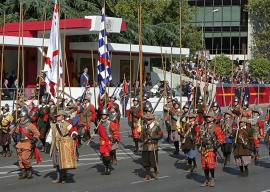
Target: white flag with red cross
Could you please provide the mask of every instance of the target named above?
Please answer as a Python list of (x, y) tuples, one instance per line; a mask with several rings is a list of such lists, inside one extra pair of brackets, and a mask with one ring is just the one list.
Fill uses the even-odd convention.
[[(53, 15), (52, 22), (50, 37), (50, 42), (48, 47), (47, 54), (45, 59), (44, 72), (46, 75), (45, 82), (46, 80), (46, 89), (49, 94), (55, 99), (57, 95), (57, 82), (59, 87), (61, 87), (62, 83), (61, 79), (63, 71), (62, 59), (61, 46), (60, 30), (59, 25), (60, 16), (59, 13), (59, 9), (58, 5), (57, 0), (55, 0), (54, 11)], [(59, 64), (59, 68), (58, 70), (58, 66)]]

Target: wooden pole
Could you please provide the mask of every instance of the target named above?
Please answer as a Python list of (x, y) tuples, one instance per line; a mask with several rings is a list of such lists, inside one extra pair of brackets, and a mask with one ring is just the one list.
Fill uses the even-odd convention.
[(170, 61), (171, 65), (170, 68), (170, 89), (171, 87), (170, 93), (170, 97), (172, 97), (172, 81), (173, 83), (172, 76), (173, 62), (172, 51), (172, 47), (173, 45), (171, 41), (171, 48)]
[[(44, 56), (43, 58), (44, 48), (45, 30), (47, 15), (46, 9), (48, 6), (48, 4), (49, 0), (47, 0), (46, 6), (44, 8), (44, 15), (43, 19), (44, 19), (43, 23), (43, 27), (42, 42), (42, 48), (41, 46), (42, 51), (40, 59), (40, 62), (41, 68), (39, 69), (43, 70)], [(42, 79), (41, 72), (38, 80), (39, 91), (38, 92), (38, 104), (40, 101), (40, 95), (41, 85), (40, 87), (41, 81), (41, 77)]]
[[(213, 95), (214, 90), (213, 92), (214, 88), (214, 79), (216, 68), (216, 63), (217, 51), (217, 47), (216, 50), (215, 54), (214, 67), (213, 76), (212, 89), (211, 87), (212, 93), (210, 103), (214, 96)], [(211, 107), (211, 106), (210, 105), (210, 107)]]
[(2, 40), (2, 44), (1, 59), (1, 68), (0, 83), (0, 108), (2, 105), (1, 106), (2, 99), (2, 94), (3, 82), (3, 78), (4, 62), (4, 57), (5, 41), (5, 11), (3, 17), (2, 33), (3, 35)]
[(129, 97), (130, 101), (130, 108), (131, 110), (132, 100), (132, 46), (130, 41), (130, 79), (129, 83), (130, 89), (130, 99)]
[(22, 3), (20, 0), (20, 12), (19, 27), (19, 38), (18, 53), (17, 68), (17, 81), (18, 83), (16, 89), (16, 109), (15, 118), (17, 122), (18, 116), (18, 101), (19, 85), (20, 69), (20, 58), (21, 52), (20, 54), (21, 46), (21, 29), (22, 13)]
[[(65, 17), (64, 24), (64, 46), (63, 44), (64, 50), (64, 54), (63, 63), (64, 63), (63, 67), (62, 82), (62, 98), (64, 98), (65, 92), (65, 87), (66, 73), (65, 75), (67, 63), (66, 52), (66, 16), (64, 12), (64, 19)], [(68, 76), (68, 73), (67, 74)]]
[[(58, 43), (59, 54), (58, 56), (57, 71), (57, 89), (56, 93), (57, 101), (57, 114), (59, 110), (59, 94), (60, 78), (61, 78), (60, 75), (60, 55), (61, 51), (59, 50), (61, 50), (60, 43), (61, 39), (60, 38), (60, 28), (59, 26), (58, 32), (59, 36), (58, 40), (57, 44)], [(60, 22), (60, 12), (61, 14), (60, 7), (60, 0), (58, 3), (59, 15), (58, 13), (59, 24)], [(62, 80), (63, 82), (63, 79)]]
[(179, 63), (180, 71), (180, 91), (179, 89), (180, 97), (180, 111), (182, 114), (182, 95), (183, 97), (182, 90), (183, 86), (182, 82), (183, 84), (182, 79), (182, 5), (180, 0), (179, 16), (179, 37), (180, 53), (180, 65)]
[(139, 57), (140, 73), (140, 109), (142, 115), (143, 113), (143, 107), (142, 103), (143, 99), (142, 97), (143, 93), (143, 74), (142, 57), (142, 6), (140, 1), (139, 14), (139, 24), (140, 22), (139, 29)]
[(24, 23), (24, 21), (23, 4), (22, 6), (21, 10), (22, 8), (21, 23), (21, 29), (22, 43), (21, 48), (22, 58), (21, 63), (22, 61), (21, 65), (22, 63), (22, 83), (21, 87), (22, 91), (22, 97), (24, 101), (25, 97), (25, 66), (24, 51), (24, 25), (23, 27)]
[(94, 86), (93, 85), (94, 91), (94, 98), (95, 104), (94, 102), (95, 106), (95, 110), (97, 105), (96, 104), (96, 90), (94, 89), (96, 89), (95, 74), (94, 59), (93, 53), (93, 49), (91, 49), (91, 59), (92, 63), (91, 61), (92, 71), (93, 84)]
[(233, 95), (233, 91), (234, 83), (233, 79), (234, 71), (234, 45), (233, 47), (232, 54), (233, 52), (232, 57), (232, 67), (231, 71), (232, 69), (231, 74), (232, 72), (231, 77), (231, 103), (232, 105)]
[(165, 99), (167, 99), (167, 85), (166, 87), (167, 83), (167, 70), (166, 72), (167, 68), (167, 52), (165, 52), (165, 54), (164, 58), (165, 56), (164, 61), (164, 74), (165, 72), (164, 79), (164, 85)]
[[(165, 73), (165, 67), (164, 63), (163, 54), (162, 46), (160, 46), (161, 50), (161, 60), (163, 72), (164, 84), (165, 85), (166, 76)], [(165, 94), (165, 87), (164, 85), (163, 98), (163, 102), (165, 106), (166, 95)]]
[[(105, 12), (106, 8), (106, 0), (104, 0), (104, 53), (107, 53), (106, 52), (107, 37), (106, 32), (106, 10)], [(104, 62), (106, 63), (104, 63), (105, 67), (105, 79), (107, 76), (107, 59), (109, 58), (106, 58), (108, 56), (105, 54), (105, 58)], [(105, 81), (105, 88), (104, 86), (105, 94), (104, 92), (105, 96), (105, 105), (103, 106), (107, 106), (107, 101), (106, 90), (107, 84)]]

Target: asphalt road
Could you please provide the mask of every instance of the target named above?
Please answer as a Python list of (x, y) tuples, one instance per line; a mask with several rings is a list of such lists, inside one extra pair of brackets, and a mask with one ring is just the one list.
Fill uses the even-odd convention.
[(191, 174), (186, 171), (187, 167), (185, 162), (183, 162), (184, 156), (181, 154), (177, 156), (172, 155), (173, 151), (173, 146), (163, 141), (160, 142), (159, 160), (160, 174), (158, 180), (144, 181), (144, 170), (141, 164), (141, 156), (133, 153), (133, 144), (132, 139), (128, 137), (129, 128), (125, 119), (121, 124), (122, 143), (118, 152), (118, 165), (114, 166), (112, 174), (108, 176), (102, 174), (103, 170), (103, 166), (100, 160), (98, 150), (98, 137), (96, 136), (93, 143), (89, 146), (85, 145), (80, 148), (80, 157), (77, 169), (68, 171), (68, 180), (66, 184), (52, 184), (51, 180), (56, 176), (49, 156), (43, 153), (43, 163), (40, 165), (34, 165), (35, 174), (33, 180), (17, 180), (19, 170), (16, 164), (16, 156), (14, 152), (12, 158), (6, 158), (0, 157), (0, 191), (3, 192), (63, 192), (100, 192), (104, 191), (113, 192), (135, 192), (140, 191), (144, 192), (157, 191), (180, 191), (185, 192), (189, 191), (194, 192), (200, 191), (237, 192), (270, 192), (270, 183), (268, 180), (270, 176), (270, 160), (266, 146), (262, 145), (260, 153), (261, 158), (258, 165), (254, 166), (254, 161), (250, 166), (250, 170), (249, 177), (239, 177), (239, 171), (232, 159), (228, 169), (222, 170), (222, 163), (219, 163), (216, 172), (216, 188), (205, 188), (199, 187), (204, 180), (203, 172), (200, 165), (200, 158), (198, 154), (197, 160), (198, 166), (195, 172)]

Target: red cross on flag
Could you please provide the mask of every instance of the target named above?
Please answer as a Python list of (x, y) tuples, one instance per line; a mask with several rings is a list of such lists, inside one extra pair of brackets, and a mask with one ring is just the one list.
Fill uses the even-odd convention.
[[(51, 31), (50, 35), (50, 39), (46, 57), (45, 59), (44, 72), (46, 75), (45, 82), (46, 80), (46, 89), (49, 94), (55, 99), (57, 95), (56, 91), (57, 87), (57, 82), (60, 88), (62, 84), (61, 79), (61, 75), (63, 72), (62, 63), (61, 42), (59, 24), (60, 17), (59, 14), (59, 8), (57, 2), (57, 0), (55, 0), (54, 11), (52, 21)], [(58, 66), (59, 64), (59, 68), (58, 70)]]

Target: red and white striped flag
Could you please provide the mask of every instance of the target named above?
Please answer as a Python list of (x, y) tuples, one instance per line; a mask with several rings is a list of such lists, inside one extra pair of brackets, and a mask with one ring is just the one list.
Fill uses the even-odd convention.
[[(55, 99), (57, 95), (56, 91), (57, 87), (57, 83), (59, 83), (58, 85), (60, 88), (62, 84), (61, 79), (61, 74), (63, 73), (62, 64), (62, 63), (61, 42), (59, 24), (60, 17), (59, 14), (59, 9), (58, 5), (57, 0), (55, 0), (54, 11), (53, 15), (52, 22), (50, 37), (50, 43), (48, 47), (47, 54), (46, 58), (45, 59), (44, 71), (46, 75), (45, 82), (46, 80), (46, 89), (49, 94)], [(59, 72), (58, 69), (58, 64), (59, 66)]]

